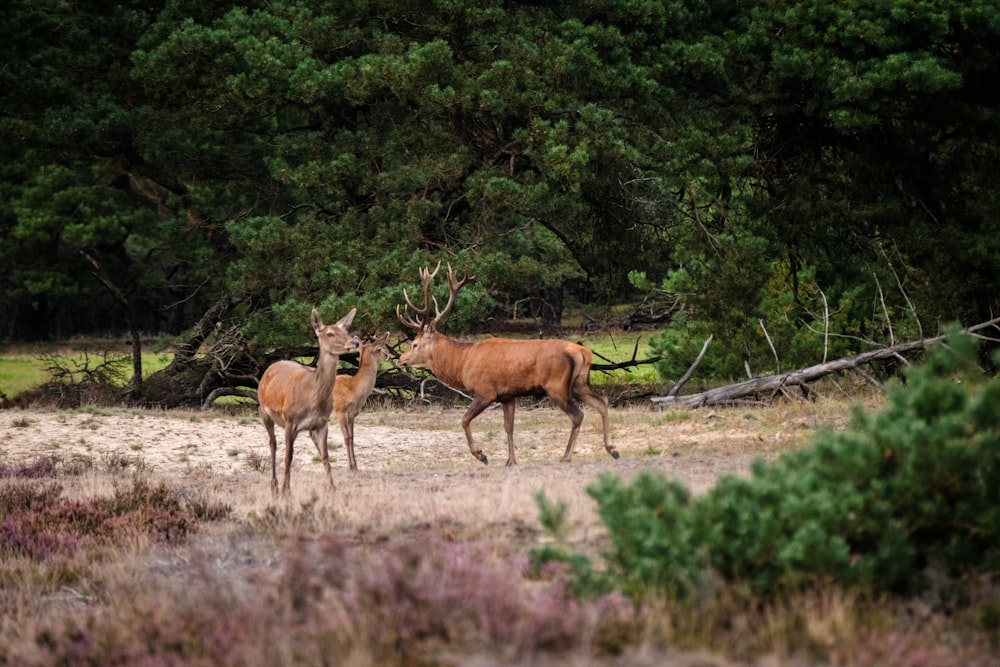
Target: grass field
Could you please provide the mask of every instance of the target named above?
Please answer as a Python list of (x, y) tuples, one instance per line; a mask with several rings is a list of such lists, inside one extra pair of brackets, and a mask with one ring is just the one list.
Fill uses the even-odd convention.
[[(843, 378), (827, 397), (854, 390), (852, 399), (780, 400), (771, 406), (662, 411), (642, 402), (611, 410), (612, 440), (622, 458), (611, 459), (601, 445), (599, 418), (589, 409), (571, 463), (558, 463), (570, 429), (567, 416), (543, 402), (524, 401), (514, 421), (519, 465), (505, 469), (506, 438), (500, 410), (488, 410), (473, 423), (474, 435), (492, 463), (485, 467), (470, 456), (461, 427), (462, 408), (373, 400), (357, 421), (358, 473), (349, 473), (337, 428), (330, 435), (336, 489), (331, 491), (307, 436), (299, 436), (293, 466), (291, 498), (275, 499), (270, 492), (270, 459), (264, 432), (252, 404), (173, 412), (89, 406), (73, 410), (0, 410), (0, 436), (5, 444), (0, 486), (0, 664), (219, 665), (411, 665), (653, 667), (940, 665), (1000, 666), (1000, 590), (992, 580), (969, 582), (962, 599), (875, 599), (822, 585), (775, 604), (758, 604), (709, 590), (696, 604), (662, 601), (636, 606), (619, 594), (584, 601), (565, 594), (566, 572), (528, 573), (530, 551), (557, 538), (579, 552), (596, 556), (608, 547), (608, 537), (586, 488), (604, 474), (630, 479), (643, 472), (659, 472), (701, 495), (725, 475), (745, 475), (753, 462), (807, 446), (817, 429), (842, 429), (854, 404), (877, 410), (883, 398), (862, 381)], [(54, 354), (63, 367), (91, 367), (102, 355), (59, 347), (5, 352), (0, 359), (0, 388), (10, 396), (44, 381)], [(648, 334), (583, 340), (614, 363), (636, 358), (648, 358)], [(556, 538), (541, 529), (534, 498), (541, 491), (568, 509), (565, 531)], [(592, 376), (594, 385), (657, 382), (651, 365)], [(143, 365), (148, 374), (170, 362), (169, 354), (149, 354)]]
[[(100, 363), (104, 358), (103, 353), (86, 353), (60, 346), (53, 346), (47, 351), (35, 346), (36, 351), (30, 352), (25, 349), (8, 350), (0, 354), (0, 392), (11, 398), (23, 392), (43, 384), (51, 379), (51, 374), (48, 370), (56, 359), (64, 367), (72, 371), (82, 369)], [(172, 357), (170, 354), (146, 353), (142, 357), (144, 378), (168, 365)], [(131, 374), (131, 357), (115, 351), (108, 358), (121, 358), (120, 367), (126, 378)], [(55, 354), (55, 359), (46, 356)]]
[[(125, 382), (131, 374), (131, 359), (129, 351), (119, 342), (107, 341), (70, 342), (47, 345), (40, 344), (11, 346), (0, 352), (0, 392), (11, 398), (48, 381), (52, 376), (48, 371), (56, 357), (62, 366), (69, 369), (85, 368), (88, 364), (92, 367), (103, 360), (106, 350), (109, 357), (120, 359)], [(607, 363), (604, 359), (621, 362), (631, 359), (634, 351), (637, 359), (647, 359), (653, 355), (647, 342), (653, 334), (635, 334), (617, 336), (602, 335), (587, 338), (583, 343), (595, 351), (595, 364)], [(592, 373), (591, 381), (596, 386), (609, 384), (652, 383), (659, 381), (652, 365), (644, 365), (634, 368)], [(143, 354), (143, 376), (147, 377), (169, 364), (173, 356), (169, 352), (159, 353), (149, 352)]]
[(493, 463), (485, 467), (470, 456), (460, 428), (462, 409), (378, 407), (362, 413), (357, 424), (358, 473), (349, 473), (338, 436), (332, 434), (336, 491), (331, 492), (307, 438), (299, 438), (289, 500), (272, 499), (265, 434), (252, 411), (165, 412), (92, 407), (73, 411), (0, 411), (5, 458), (0, 468), (0, 664), (41, 665), (414, 665), (648, 667), (951, 665), (995, 666), (997, 586), (979, 581), (961, 604), (862, 596), (826, 587), (775, 604), (749, 605), (709, 591), (697, 605), (662, 602), (636, 607), (620, 595), (580, 601), (563, 594), (564, 571), (528, 575), (529, 550), (552, 539), (540, 529), (533, 497), (541, 491), (567, 506), (566, 532), (559, 538), (579, 552), (600, 554), (608, 540), (585, 488), (603, 474), (629, 478), (655, 470), (702, 494), (723, 474), (745, 474), (752, 461), (803, 447), (818, 428), (842, 429), (850, 409), (847, 401), (782, 401), (771, 407), (663, 412), (648, 407), (612, 410), (613, 440), (622, 457), (614, 461), (601, 448), (598, 421), (589, 410), (572, 464), (558, 463), (569, 427), (564, 414), (550, 407), (522, 407), (517, 416), (518, 467), (502, 467), (505, 442), (500, 411), (489, 411), (474, 422), (474, 433)]

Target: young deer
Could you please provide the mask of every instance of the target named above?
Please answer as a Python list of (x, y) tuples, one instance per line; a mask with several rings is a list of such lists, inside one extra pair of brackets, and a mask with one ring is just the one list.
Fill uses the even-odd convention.
[(611, 445), (607, 399), (592, 392), (588, 381), (593, 352), (585, 347), (565, 340), (521, 340), (494, 338), (473, 343), (457, 341), (437, 331), (437, 323), (452, 307), (457, 292), (468, 279), (457, 280), (450, 266), (448, 267), (449, 299), (443, 311), (438, 310), (437, 301), (433, 300), (436, 315), (430, 318), (430, 284), (440, 268), (440, 262), (433, 273), (426, 269), (420, 271), (424, 295), (424, 308), (415, 307), (403, 290), (407, 307), (415, 312), (416, 319), (396, 314), (403, 324), (418, 331), (409, 350), (400, 357), (401, 365), (427, 369), (446, 385), (472, 394), (473, 400), (462, 421), (470, 453), (484, 464), (488, 463), (486, 455), (474, 446), (470, 423), (494, 401), (502, 406), (509, 453), (506, 466), (516, 465), (513, 435), (513, 427), (516, 399), (521, 396), (547, 396), (570, 417), (572, 424), (569, 441), (561, 461), (569, 462), (584, 414), (575, 401), (581, 401), (597, 411), (602, 420), (604, 447), (616, 460), (620, 453)]
[(362, 342), (347, 331), (357, 311), (353, 310), (335, 324), (325, 326), (315, 308), (311, 315), (311, 322), (319, 343), (318, 363), (315, 369), (287, 359), (278, 361), (266, 369), (258, 385), (259, 415), (268, 434), (272, 469), (272, 493), (277, 495), (276, 458), (277, 443), (274, 428), (276, 424), (284, 429), (285, 451), (285, 465), (282, 495), (290, 491), (290, 475), (294, 442), (299, 431), (307, 431), (320, 453), (332, 491), (333, 483), (328, 454), (328, 423), (333, 404), (332, 392), (335, 385), (339, 355), (357, 351)]
[(357, 466), (354, 451), (354, 422), (375, 386), (379, 364), (390, 357), (386, 345), (389, 334), (387, 333), (362, 346), (360, 354), (359, 369), (354, 376), (343, 375), (339, 377), (333, 388), (333, 410), (341, 430), (348, 455), (349, 469), (356, 472)]

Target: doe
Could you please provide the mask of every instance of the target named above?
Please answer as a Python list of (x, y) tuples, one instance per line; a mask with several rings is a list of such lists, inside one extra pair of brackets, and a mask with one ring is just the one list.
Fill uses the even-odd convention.
[(387, 333), (363, 345), (360, 352), (359, 369), (355, 375), (341, 375), (333, 387), (333, 411), (340, 426), (348, 456), (349, 470), (358, 471), (354, 451), (354, 422), (375, 386), (379, 364), (388, 359), (389, 355), (386, 345), (389, 334)]
[(290, 491), (290, 476), (294, 442), (299, 431), (308, 431), (320, 454), (332, 490), (333, 482), (328, 453), (328, 424), (333, 405), (332, 393), (336, 380), (337, 367), (340, 355), (356, 351), (361, 347), (361, 341), (347, 331), (356, 313), (355, 308), (335, 324), (325, 325), (314, 308), (311, 315), (312, 326), (319, 342), (318, 366), (311, 367), (289, 360), (279, 360), (266, 369), (258, 385), (259, 415), (268, 434), (272, 473), (272, 493), (277, 495), (275, 424), (284, 429), (285, 451), (285, 464), (282, 495)]

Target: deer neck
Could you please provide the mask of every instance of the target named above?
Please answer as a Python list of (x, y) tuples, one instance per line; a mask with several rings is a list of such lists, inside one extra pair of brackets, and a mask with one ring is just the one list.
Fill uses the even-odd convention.
[(316, 384), (315, 388), (316, 394), (316, 402), (322, 406), (329, 404), (332, 411), (332, 392), (337, 376), (337, 369), (339, 361), (339, 356), (321, 351), (316, 370)]
[(366, 349), (362, 349), (359, 368), (355, 376), (361, 393), (367, 394), (374, 386), (377, 374), (378, 363), (376, 359), (376, 355)]
[(452, 387), (465, 389), (462, 370), (465, 363), (465, 358), (468, 352), (472, 347), (472, 343), (459, 341), (440, 333), (435, 333), (435, 338), (430, 370), (439, 380)]

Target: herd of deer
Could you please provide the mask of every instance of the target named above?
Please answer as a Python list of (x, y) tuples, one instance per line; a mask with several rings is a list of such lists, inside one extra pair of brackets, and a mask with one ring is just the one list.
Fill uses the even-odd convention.
[[(588, 382), (593, 353), (585, 346), (562, 340), (519, 340), (495, 338), (474, 342), (458, 341), (437, 331), (437, 323), (453, 306), (457, 292), (470, 278), (457, 279), (449, 264), (448, 269), (449, 300), (442, 311), (429, 291), (441, 264), (434, 271), (420, 270), (425, 305), (416, 308), (404, 290), (407, 311), (413, 310), (412, 316), (396, 312), (401, 323), (416, 332), (410, 347), (398, 360), (403, 367), (427, 369), (446, 385), (472, 395), (472, 403), (461, 420), (471, 454), (485, 464), (488, 458), (474, 443), (470, 423), (494, 401), (501, 404), (508, 447), (507, 467), (516, 464), (513, 436), (513, 420), (518, 396), (547, 396), (572, 419), (569, 443), (561, 460), (568, 463), (584, 416), (576, 401), (589, 405), (601, 415), (605, 450), (616, 459), (620, 456), (611, 443), (607, 399), (593, 393)], [(388, 359), (387, 333), (366, 344), (348, 331), (357, 310), (353, 309), (335, 324), (325, 325), (316, 310), (312, 310), (312, 325), (320, 346), (315, 368), (288, 360), (278, 361), (266, 369), (258, 385), (259, 414), (269, 437), (273, 494), (277, 493), (275, 424), (284, 430), (285, 462), (282, 495), (290, 490), (290, 471), (296, 435), (307, 430), (321, 457), (332, 490), (333, 480), (329, 461), (327, 436), (330, 417), (335, 414), (345, 442), (350, 470), (358, 470), (354, 453), (354, 421), (374, 387), (379, 364)], [(339, 355), (360, 352), (359, 372), (352, 376), (337, 376)], [(435, 314), (431, 317), (430, 308), (433, 302)]]

